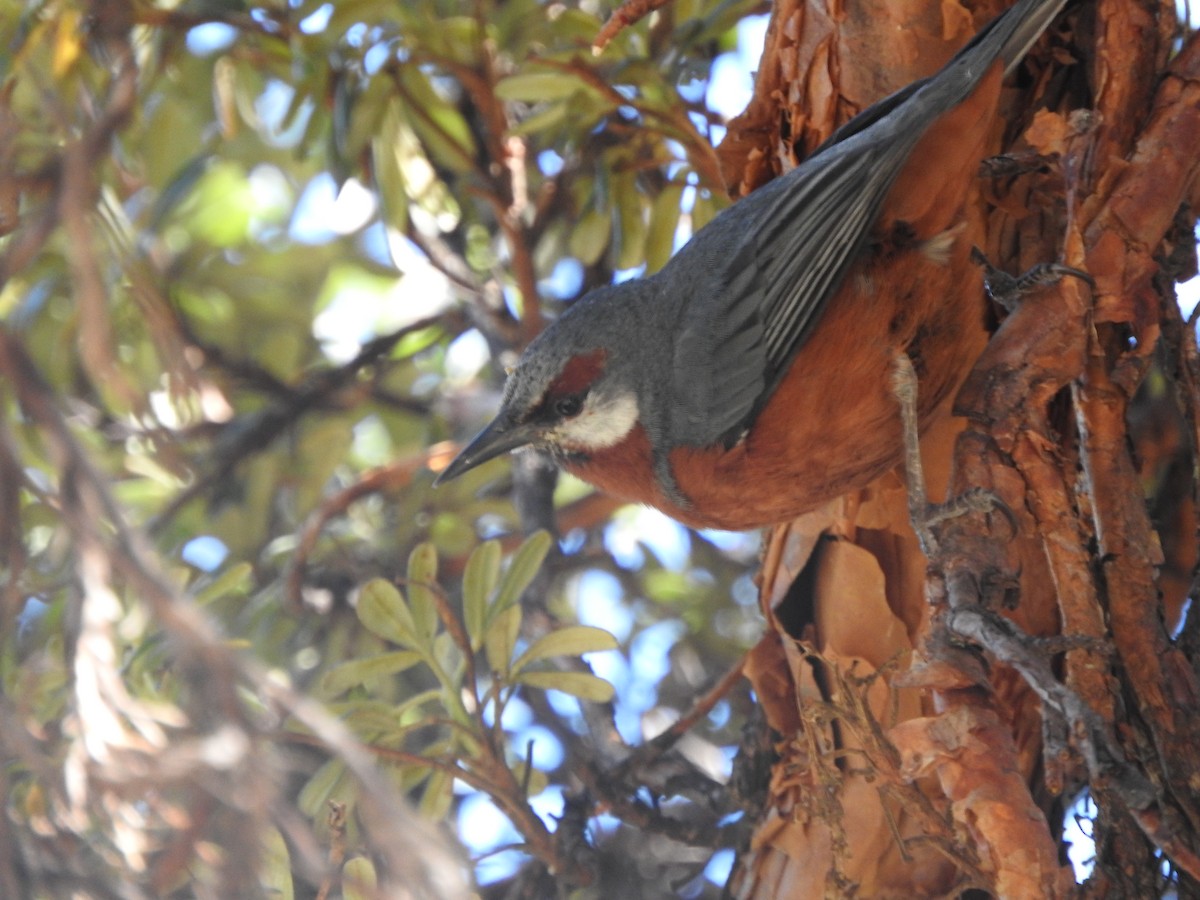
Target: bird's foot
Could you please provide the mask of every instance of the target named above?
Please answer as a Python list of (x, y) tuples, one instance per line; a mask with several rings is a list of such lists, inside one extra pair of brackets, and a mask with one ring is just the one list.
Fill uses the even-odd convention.
[(922, 550), (928, 558), (938, 552), (938, 543), (935, 531), (938, 526), (950, 520), (972, 513), (1000, 512), (1007, 519), (1014, 536), (1018, 529), (1015, 515), (999, 496), (983, 488), (974, 488), (944, 502), (935, 504), (929, 501), (920, 454), (917, 408), (917, 376), (908, 355), (900, 354), (895, 359), (892, 380), (892, 389), (900, 404), (905, 469), (910, 519)]
[(941, 504), (929, 504), (926, 521), (931, 526), (972, 513), (983, 513), (1000, 512), (1007, 520), (1015, 534), (1017, 528), (1016, 518), (1011, 509), (997, 494), (984, 488), (972, 488)]
[(919, 537), (923, 529), (929, 540), (933, 540), (932, 532), (935, 527), (951, 520), (973, 513), (999, 513), (1006, 519), (1013, 537), (1018, 533), (1018, 526), (1015, 514), (999, 495), (987, 489), (977, 487), (968, 490), (940, 504), (926, 503), (919, 523), (914, 518), (914, 528), (918, 530)]
[(1018, 276), (1014, 276), (995, 267), (978, 247), (972, 247), (971, 259), (984, 269), (985, 288), (990, 298), (1009, 312), (1013, 311), (1023, 298), (1037, 288), (1054, 284), (1067, 276), (1078, 277), (1092, 287), (1096, 284), (1088, 273), (1059, 263), (1042, 263), (1034, 266)]

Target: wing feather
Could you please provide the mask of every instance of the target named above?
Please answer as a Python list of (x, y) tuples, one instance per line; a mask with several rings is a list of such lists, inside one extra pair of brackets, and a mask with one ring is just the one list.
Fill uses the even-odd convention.
[(1011, 10), (988, 25), (935, 76), (902, 89), (860, 114), (793, 171), (747, 197), (702, 229), (662, 273), (688, 287), (671, 366), (671, 444), (700, 446), (737, 439), (770, 396), (797, 349), (810, 334), (865, 243), (889, 191), (918, 142), (934, 120), (967, 98), (998, 59), (1010, 70), (1060, 10), (1065, 0), (1020, 0)]

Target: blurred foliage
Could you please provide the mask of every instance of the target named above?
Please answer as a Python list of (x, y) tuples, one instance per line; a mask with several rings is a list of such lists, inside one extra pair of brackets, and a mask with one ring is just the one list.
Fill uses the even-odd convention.
[[(698, 876), (716, 847), (730, 844), (713, 824), (733, 806), (650, 785), (629, 802), (652, 827), (666, 798), (707, 837), (689, 849), (673, 825), (649, 840), (590, 801), (582, 815), (586, 853), (549, 838), (569, 816), (561, 798), (587, 795), (580, 771), (602, 772), (626, 753), (610, 723), (613, 709), (626, 741), (641, 743), (641, 721), (671, 722), (757, 638), (759, 622), (745, 571), (754, 540), (687, 533), (662, 519), (629, 509), (596, 517), (583, 484), (558, 485), (560, 541), (519, 535), (539, 523), (518, 522), (505, 460), (434, 493), (431, 474), (492, 410), (505, 366), (550, 315), (619, 271), (654, 269), (724, 202), (712, 145), (721, 133), (704, 97), (714, 59), (734, 46), (734, 25), (760, 8), (757, 0), (679, 0), (621, 34), (598, 58), (589, 49), (612, 3), (482, 0), (123, 3), (43, 0), (0, 10), (0, 315), (9, 352), (29, 362), (28, 385), (0, 387), (0, 518), (3, 522), (4, 730), (22, 722), (24, 737), (6, 743), (8, 810), (20, 826), (60, 843), (65, 830), (96, 848), (97, 866), (53, 884), (8, 850), (0, 858), (38, 896), (57, 896), (112, 872), (156, 896), (187, 896), (222, 866), (195, 835), (223, 847), (212, 805), (187, 807), (133, 839), (97, 808), (69, 827), (48, 811), (65, 803), (60, 769), (77, 750), (83, 698), (75, 670), (80, 611), (97, 596), (87, 570), (86, 539), (121, 545), (123, 522), (146, 537), (171, 588), (203, 609), (235, 647), (334, 710), (371, 749), (394, 783), (432, 819), (455, 823), (472, 854), (494, 849), (467, 812), (487, 793), (512, 824), (513, 849), (481, 876), (539, 879), (554, 853), (597, 875), (605, 896), (658, 896), (691, 879), (691, 897), (717, 890)], [(211, 729), (182, 698), (204, 696), (136, 579), (116, 561), (100, 578), (112, 598), (108, 651), (122, 687), (172, 734)], [(283, 803), (295, 803), (335, 859), (328, 803), (346, 804), (347, 895), (367, 896), (375, 874), (357, 842), (356, 789), (341, 760), (310, 731), (291, 721), (279, 732)], [(282, 896), (312, 896), (323, 876), (296, 863), (297, 839), (275, 813), (253, 853), (265, 886)], [(680, 764), (695, 778), (724, 779), (749, 700), (732, 695), (692, 731), (709, 762)], [(76, 479), (96, 476), (120, 511), (70, 519)], [(65, 438), (30, 410), (36, 380), (67, 427)], [(80, 445), (90, 468), (64, 469), (63, 440)], [(241, 700), (251, 712), (272, 705), (244, 684)], [(32, 767), (21, 740), (43, 755), (49, 768)], [(636, 794), (640, 785), (611, 782), (614, 793)]]

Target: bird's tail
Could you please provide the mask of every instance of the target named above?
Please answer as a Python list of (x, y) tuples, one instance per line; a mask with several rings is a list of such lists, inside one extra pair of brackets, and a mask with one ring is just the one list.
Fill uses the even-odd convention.
[(976, 79), (998, 58), (1004, 61), (1006, 76), (1012, 72), (1021, 60), (1066, 4), (1066, 0), (1021, 0), (986, 26), (946, 65), (942, 72), (959, 67), (976, 74)]

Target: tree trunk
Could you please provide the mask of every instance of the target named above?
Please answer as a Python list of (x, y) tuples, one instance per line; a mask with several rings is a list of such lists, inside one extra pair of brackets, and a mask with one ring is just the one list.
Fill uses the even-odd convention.
[[(1194, 218), (1200, 161), (1200, 38), (1189, 34), (1172, 60), (1175, 8), (1112, 1), (1072, 6), (1008, 83), (1004, 134), (996, 134), (992, 152), (1005, 156), (980, 174), (976, 241), (995, 266), (1015, 274), (1037, 263), (1060, 262), (1089, 272), (1096, 288), (1070, 277), (1025, 299), (1008, 317), (971, 295), (960, 302), (980, 304), (979, 364), (940, 421), (921, 440), (931, 490), (984, 488), (1002, 499), (1012, 516), (975, 514), (948, 521), (927, 561), (910, 526), (902, 471), (772, 532), (765, 554), (760, 596), (770, 629), (746, 666), (777, 742), (769, 803), (730, 886), (731, 894), (747, 898), (952, 896), (973, 887), (1004, 897), (1144, 897), (1163, 893), (1168, 870), (1181, 896), (1200, 896), (1200, 677), (1200, 613), (1186, 608), (1196, 560), (1194, 443), (1200, 373), (1194, 332), (1180, 317), (1171, 286), (1195, 272)], [(971, 11), (929, 2), (822, 3), (776, 2), (752, 103), (732, 125), (719, 153), (732, 194), (746, 193), (812, 151), (833, 129), (886, 93), (933, 71), (1002, 7), (992, 2)], [(1062, 837), (1064, 813), (1086, 789), (1094, 803), (1095, 871), (1077, 888)]]

